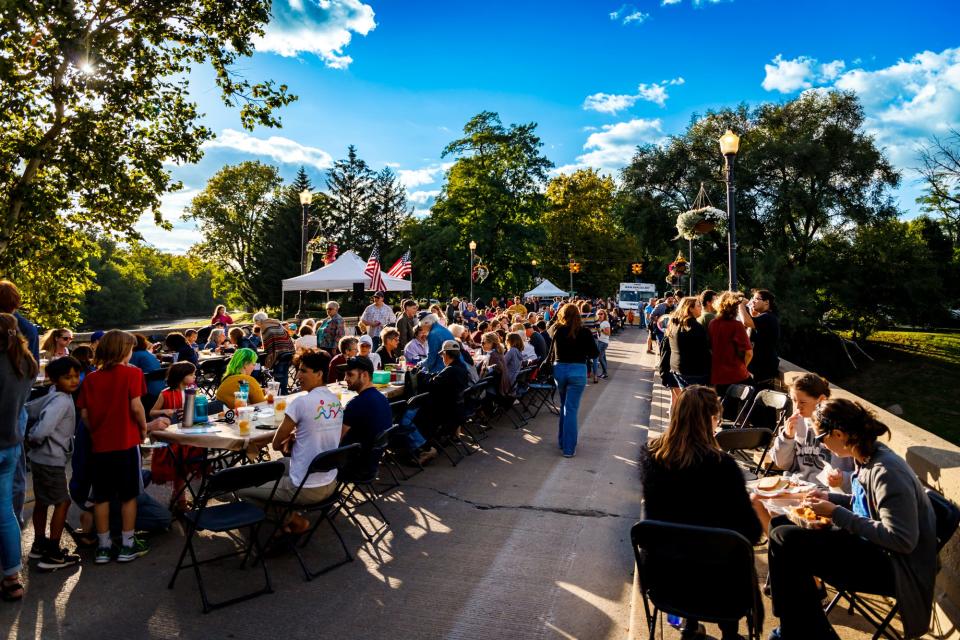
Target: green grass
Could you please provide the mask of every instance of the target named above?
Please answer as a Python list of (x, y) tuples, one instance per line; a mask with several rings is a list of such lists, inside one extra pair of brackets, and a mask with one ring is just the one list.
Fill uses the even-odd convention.
[(838, 385), (884, 408), (897, 403), (904, 409), (903, 418), (960, 446), (960, 337), (960, 333), (896, 331), (882, 331), (872, 335), (863, 347), (876, 360), (872, 363), (861, 357), (857, 359), (860, 371), (836, 381)]

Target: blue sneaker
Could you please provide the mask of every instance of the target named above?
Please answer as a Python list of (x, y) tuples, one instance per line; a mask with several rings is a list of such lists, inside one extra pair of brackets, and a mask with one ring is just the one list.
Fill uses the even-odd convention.
[(96, 551), (95, 558), (95, 564), (105, 564), (110, 562), (112, 558), (112, 549), (109, 547), (98, 547)]

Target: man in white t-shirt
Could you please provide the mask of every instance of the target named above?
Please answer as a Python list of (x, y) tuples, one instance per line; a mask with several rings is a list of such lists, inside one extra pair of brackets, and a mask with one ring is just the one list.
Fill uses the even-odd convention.
[[(306, 476), (309, 466), (314, 458), (322, 452), (338, 448), (343, 432), (343, 408), (338, 398), (324, 384), (324, 374), (329, 368), (330, 358), (324, 351), (308, 351), (297, 356), (293, 361), (300, 378), (302, 389), (308, 393), (291, 401), (287, 407), (284, 419), (274, 436), (272, 447), (278, 451), (290, 451), (290, 456), (280, 459), (288, 468), (278, 485), (274, 498), (279, 501), (290, 501), (302, 482), (303, 486), (296, 498), (296, 503), (308, 504), (321, 501), (333, 494), (337, 484), (337, 471), (317, 472)], [(238, 492), (242, 499), (263, 505), (269, 499), (272, 483)], [(297, 534), (309, 528), (309, 520), (295, 513), (286, 524), (286, 530)]]

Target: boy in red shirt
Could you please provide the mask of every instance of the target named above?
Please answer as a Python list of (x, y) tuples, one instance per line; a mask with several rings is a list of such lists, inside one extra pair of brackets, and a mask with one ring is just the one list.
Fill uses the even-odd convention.
[(117, 561), (129, 562), (147, 553), (149, 549), (145, 542), (135, 537), (136, 499), (143, 489), (139, 446), (146, 434), (146, 417), (140, 398), (147, 391), (141, 370), (128, 364), (136, 341), (133, 334), (113, 329), (105, 334), (98, 345), (95, 357), (96, 370), (85, 377), (78, 401), (78, 406), (91, 438), (92, 450), (90, 462), (95, 524), (99, 543), (95, 558), (97, 564), (109, 563), (111, 557), (112, 543), (109, 526), (109, 502), (114, 499), (121, 501), (122, 539)]

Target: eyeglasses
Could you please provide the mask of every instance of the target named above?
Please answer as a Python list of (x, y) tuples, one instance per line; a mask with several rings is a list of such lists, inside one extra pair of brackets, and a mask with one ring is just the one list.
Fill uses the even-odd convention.
[(829, 437), (833, 430), (824, 430), (814, 435), (814, 439), (818, 442), (822, 442), (825, 438)]
[(67, 336), (62, 336), (61, 335), (60, 340), (63, 340), (67, 342), (71, 342), (73, 339), (73, 337)]

